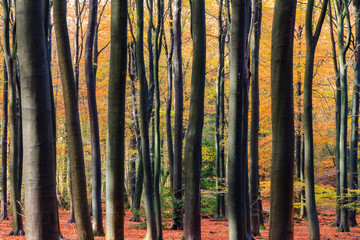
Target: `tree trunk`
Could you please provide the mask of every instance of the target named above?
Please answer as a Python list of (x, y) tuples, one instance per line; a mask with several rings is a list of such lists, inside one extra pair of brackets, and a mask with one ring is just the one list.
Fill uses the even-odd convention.
[(201, 198), (200, 187), (200, 177), (202, 157), (201, 150), (204, 112), (204, 96), (205, 80), (206, 58), (206, 35), (205, 12), (205, 0), (194, 0), (191, 4), (191, 33), (193, 41), (193, 55), (191, 89), (191, 94), (189, 116), (185, 148), (185, 220), (183, 236), (185, 240), (201, 240), (201, 219), (200, 202)]
[[(357, 159), (358, 149), (357, 151), (358, 146), (359, 132), (358, 133), (359, 122), (358, 124), (359, 118), (358, 116), (359, 112), (359, 102), (360, 80), (360, 55), (359, 51), (360, 39), (360, 15), (360, 0), (355, 0), (354, 3), (355, 25), (355, 46), (357, 46), (355, 49), (355, 62), (354, 83), (352, 105), (351, 132), (350, 149), (350, 160), (349, 164), (350, 178), (350, 189), (354, 190), (358, 189), (358, 172), (357, 165), (358, 157)], [(356, 209), (354, 208), (349, 210), (349, 224), (353, 227), (358, 225), (356, 219)], [(350, 204), (355, 204), (357, 200), (357, 193), (351, 193)]]
[(223, 0), (220, 0), (220, 3), (218, 15), (218, 23), (219, 29), (218, 44), (219, 62), (217, 75), (216, 104), (216, 137), (215, 141), (216, 157), (216, 175), (217, 179), (216, 183), (217, 187), (216, 203), (216, 207), (215, 218), (221, 218), (226, 216), (225, 205), (225, 198), (224, 194), (225, 186), (225, 170), (224, 143), (223, 145), (224, 133), (225, 120), (224, 109), (224, 83), (225, 79), (224, 74), (225, 47), (226, 29), (226, 24), (227, 23), (223, 24)]
[(272, 113), (272, 128), (273, 134), (271, 180), (270, 216), (269, 239), (293, 239), (293, 183), (294, 161), (294, 121), (293, 98), (293, 44), (294, 28), (296, 9), (296, 0), (276, 0), (275, 4), (272, 34), (271, 74), (271, 93), (272, 101), (271, 105)]
[(139, 78), (140, 100), (140, 115), (141, 125), (140, 129), (141, 133), (141, 148), (144, 171), (145, 200), (145, 205), (147, 224), (147, 237), (149, 240), (153, 240), (157, 238), (157, 230), (156, 226), (154, 209), (153, 196), (154, 191), (153, 188), (153, 180), (152, 175), (150, 154), (149, 143), (149, 111), (148, 86), (147, 81), (145, 76), (144, 53), (143, 45), (144, 31), (144, 8), (142, 0), (136, 0), (137, 21), (136, 54), (138, 78)]
[(309, 0), (307, 4), (307, 8), (305, 25), (306, 47), (306, 62), (305, 67), (304, 90), (304, 152), (305, 174), (305, 188), (306, 204), (308, 216), (309, 230), (309, 239), (316, 240), (320, 240), (320, 233), (318, 216), (316, 206), (315, 197), (314, 174), (314, 157), (313, 134), (313, 116), (312, 105), (313, 107), (312, 98), (312, 87), (314, 64), (314, 59), (315, 51), (325, 17), (328, 2), (327, 0), (323, 1), (322, 10), (314, 34), (313, 33), (313, 18), (314, 0)]
[(171, 229), (183, 230), (183, 202), (182, 197), (183, 193), (182, 184), (182, 159), (183, 137), (183, 85), (182, 52), (181, 25), (181, 18), (182, 0), (174, 0), (173, 5), (174, 12), (173, 13), (174, 35), (174, 58), (173, 62), (174, 80), (174, 107), (175, 111), (174, 122), (174, 153), (173, 176), (173, 194), (174, 198), (173, 203), (173, 221)]
[(91, 183), (92, 189), (92, 198), (91, 205), (93, 220), (93, 228), (94, 234), (100, 236), (104, 234), (104, 231), (102, 221), (101, 196), (101, 159), (100, 146), (99, 127), (96, 98), (96, 77), (93, 60), (94, 42), (96, 30), (98, 1), (96, 0), (90, 0), (89, 7), (89, 19), (86, 39), (85, 52), (85, 70), (88, 101), (90, 125), (91, 139), (91, 148), (92, 170), (92, 179)]
[(68, 143), (70, 163), (71, 181), (71, 190), (73, 194), (73, 201), (77, 228), (78, 238), (86, 240), (93, 239), (93, 235), (91, 227), (91, 223), (88, 209), (86, 187), (86, 180), (84, 162), (84, 158), (80, 124), (79, 113), (77, 96), (71, 57), (70, 46), (66, 20), (66, 2), (58, 0), (54, 0), (54, 21), (61, 74), (66, 116), (66, 121), (68, 136)]
[[(16, 1), (17, 36), (19, 49), (19, 56), (22, 81), (21, 85), (23, 122), (24, 147), (25, 191), (26, 198), (25, 205), (25, 213), (27, 234), (27, 238), (32, 239), (57, 239), (59, 236), (59, 228), (57, 219), (56, 186), (56, 166), (54, 138), (53, 131), (53, 121), (52, 117), (48, 62), (46, 50), (44, 29), (42, 1), (39, 0), (30, 2), (26, 1)], [(36, 31), (34, 31), (34, 26), (37, 26)]]
[(2, 124), (3, 128), (2, 145), (2, 178), (1, 207), (1, 213), (0, 220), (6, 220), (8, 219), (7, 208), (8, 201), (7, 200), (7, 147), (8, 125), (8, 75), (5, 60), (4, 62), (4, 75), (3, 96), (3, 115)]
[(109, 104), (108, 127), (107, 150), (106, 173), (106, 239), (124, 239), (124, 194), (125, 172), (125, 146), (124, 142), (125, 124), (125, 100), (127, 57), (127, 37), (123, 37), (127, 35), (127, 0), (113, 0), (111, 3), (111, 42), (110, 65), (109, 88)]

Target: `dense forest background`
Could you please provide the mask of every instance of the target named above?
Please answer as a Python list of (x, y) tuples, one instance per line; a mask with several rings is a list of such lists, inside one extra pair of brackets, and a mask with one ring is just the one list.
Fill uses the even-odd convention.
[[(334, 68), (332, 34), (337, 34), (330, 25), (331, 21), (327, 13), (315, 53), (312, 91), (313, 95), (313, 104), (314, 164), (317, 207), (330, 206), (336, 208), (336, 82), (337, 76)], [(227, 192), (226, 187), (217, 187), (216, 166), (216, 137), (217, 77), (219, 65), (218, 49), (219, 39), (219, 29), (218, 25), (220, 2), (213, 0), (205, 0), (206, 35), (206, 57), (204, 119), (202, 139), (201, 188), (201, 210), (203, 214), (216, 214), (216, 197), (221, 193)], [(275, 0), (262, 1), (262, 12), (259, 66), (259, 91), (260, 101), (259, 136), (259, 168), (261, 200), (268, 201), (270, 196), (270, 178), (272, 158), (271, 86), (271, 43)], [(94, 64), (96, 75), (96, 97), (98, 118), (101, 165), (101, 200), (105, 203), (106, 175), (105, 167), (108, 118), (108, 93), (110, 60), (111, 0), (98, 0), (97, 23), (95, 30)], [(67, 21), (73, 58), (74, 55), (77, 19), (80, 27), (78, 32), (79, 50), (79, 74), (78, 97), (81, 129), (83, 144), (87, 191), (89, 202), (91, 202), (91, 192), (92, 160), (90, 120), (85, 73), (85, 46), (90, 8), (88, 1), (67, 1)], [(51, 63), (51, 72), (56, 113), (56, 185), (58, 201), (66, 208), (70, 208), (69, 170), (65, 108), (52, 14), (50, 14), (49, 38)], [(173, 204), (172, 193), (169, 173), (170, 169), (166, 121), (166, 105), (169, 98), (168, 87), (168, 70), (167, 53), (171, 44), (170, 31), (174, 20), (169, 15), (169, 1), (164, 1), (163, 29), (160, 37), (162, 42), (159, 64), (160, 128), (161, 161), (160, 182), (162, 214), (171, 216)], [(134, 111), (139, 111), (139, 91), (138, 78), (131, 79), (131, 52), (136, 39), (136, 4), (134, 0), (128, 0), (128, 34), (129, 64), (126, 84), (125, 157), (125, 187), (127, 194), (131, 193), (134, 170), (138, 167), (138, 150), (135, 142), (137, 137)], [(295, 134), (303, 135), (303, 91), (306, 55), (305, 22), (307, 2), (298, 1), (296, 9), (293, 61), (293, 76), (295, 127)], [(193, 55), (193, 44), (191, 36), (191, 7), (189, 1), (182, 1), (181, 25), (183, 80), (183, 137), (187, 130), (191, 96), (191, 83)], [(229, 79), (230, 73), (229, 58), (230, 30), (224, 26), (225, 34), (224, 89), (225, 122), (223, 138), (221, 142), (224, 147), (225, 160), (227, 155), (229, 103)], [(148, 39), (146, 32), (149, 27), (155, 32), (158, 21), (156, 17), (159, 10), (155, 4), (152, 15), (149, 14), (149, 1), (144, 2), (144, 47), (145, 73), (148, 78), (152, 73), (152, 66), (149, 61), (149, 43), (153, 44), (154, 39)], [(349, 92), (348, 103), (351, 107), (355, 64), (355, 41), (351, 41), (346, 57)], [(295, 183), (295, 212), (300, 215), (300, 209), (305, 205), (299, 198), (297, 193), (305, 186), (299, 179)], [(321, 13), (321, 1), (315, 1), (313, 26)], [(0, 83), (5, 80), (5, 62), (0, 60)], [(15, 11), (12, 5), (10, 9), (10, 29), (15, 25)], [(349, 3), (351, 26), (355, 24), (354, 5)], [(0, 36), (0, 59), (4, 59), (4, 38)], [(4, 84), (0, 85), (0, 99), (4, 99)], [(172, 107), (170, 116), (174, 119), (176, 110)], [(150, 145), (152, 159), (155, 154), (154, 146)], [(0, 9), (0, 21), (4, 20), (3, 9)], [(227, 16), (227, 9), (223, 7), (223, 15)], [(10, 42), (15, 38), (10, 30)], [(0, 110), (0, 118), (4, 119), (4, 112)], [(156, 137), (150, 129), (150, 139)], [(4, 25), (0, 23), (0, 31), (3, 32)], [(252, 111), (251, 98), (248, 111)], [(4, 128), (0, 127), (0, 134), (2, 137)], [(10, 132), (6, 144), (10, 145)], [(348, 121), (350, 126), (351, 117), (349, 113)], [(249, 127), (252, 119), (249, 113)], [(175, 128), (173, 120), (170, 128)], [(182, 144), (185, 149), (185, 136)], [(127, 200), (132, 201), (129, 194)]]

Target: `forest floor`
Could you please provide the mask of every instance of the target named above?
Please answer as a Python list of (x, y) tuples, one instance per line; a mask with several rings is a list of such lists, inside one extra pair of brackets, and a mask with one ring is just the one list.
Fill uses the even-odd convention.
[[(319, 216), (321, 236), (321, 240), (344, 239), (360, 239), (360, 227), (351, 228), (351, 232), (345, 233), (336, 232), (337, 227), (332, 226), (335, 217), (334, 215), (335, 209), (328, 207), (320, 207), (319, 212)], [(228, 222), (225, 220), (216, 220), (209, 216), (205, 215), (202, 219), (201, 228), (203, 240), (224, 240), (228, 239)], [(135, 223), (130, 221), (131, 213), (126, 210), (125, 225), (125, 239), (130, 240), (143, 240), (147, 230), (141, 227), (145, 225), (144, 223)], [(65, 239), (77, 239), (76, 231), (76, 227), (74, 223), (66, 223), (69, 216), (69, 211), (60, 210), (60, 217), (61, 231)], [(304, 220), (295, 218), (294, 223), (295, 224), (294, 235), (295, 239), (308, 239), (308, 222)], [(164, 240), (180, 240), (183, 231), (170, 230), (171, 221), (167, 218), (164, 222), (165, 228), (163, 232), (164, 236)], [(12, 237), (14, 236), (6, 236), (12, 230), (11, 220), (0, 221), (0, 239), (25, 239), (25, 236)], [(267, 239), (268, 235), (268, 219), (266, 219), (266, 229), (261, 230), (261, 236), (255, 238), (257, 239)], [(264, 209), (267, 213), (269, 209), (269, 202), (264, 200)], [(94, 239), (104, 239), (104, 237), (97, 237)], [(357, 222), (360, 223), (360, 216), (358, 216)]]

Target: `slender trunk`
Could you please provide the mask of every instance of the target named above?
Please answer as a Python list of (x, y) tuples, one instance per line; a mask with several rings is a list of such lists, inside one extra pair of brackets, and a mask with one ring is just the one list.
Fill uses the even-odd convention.
[(258, 202), (260, 199), (259, 170), (258, 136), (259, 134), (259, 107), (260, 103), (259, 94), (259, 53), (260, 41), (261, 29), (262, 7), (262, 0), (253, 0), (254, 21), (253, 40), (252, 44), (251, 83), (251, 104), (252, 108), (251, 115), (250, 146), (250, 206), (251, 212), (250, 219), (251, 231), (254, 236), (257, 236), (261, 233), (259, 232), (260, 226), (260, 216), (261, 218), (260, 211)]
[(91, 227), (91, 223), (88, 209), (86, 189), (86, 180), (84, 162), (84, 158), (80, 124), (78, 103), (71, 56), (69, 39), (66, 20), (66, 2), (56, 0), (54, 3), (54, 23), (56, 32), (56, 36), (62, 82), (64, 97), (66, 116), (66, 121), (68, 136), (68, 142), (70, 163), (71, 181), (76, 222), (77, 226), (77, 231), (79, 239), (93, 239), (93, 235)]
[(8, 205), (7, 198), (7, 147), (8, 125), (8, 75), (6, 65), (4, 61), (4, 75), (3, 96), (3, 120), (2, 118), (3, 133), (1, 143), (2, 141), (2, 177), (1, 206), (1, 213), (0, 220), (6, 220), (8, 219), (7, 208), (7, 203)]
[(99, 125), (96, 98), (96, 77), (93, 60), (94, 42), (96, 32), (98, 0), (90, 0), (89, 11), (89, 20), (86, 39), (85, 54), (85, 70), (88, 101), (90, 125), (91, 137), (91, 147), (92, 169), (92, 179), (91, 183), (92, 191), (91, 190), (92, 198), (91, 205), (93, 220), (93, 229), (95, 235), (103, 235), (104, 231), (102, 221), (101, 198), (101, 159), (100, 146)]
[(157, 238), (157, 230), (156, 226), (154, 209), (153, 196), (154, 191), (153, 188), (153, 180), (152, 175), (150, 154), (149, 143), (149, 101), (148, 86), (147, 81), (145, 76), (144, 53), (143, 45), (144, 31), (144, 8), (142, 0), (136, 0), (137, 22), (136, 53), (137, 71), (139, 80), (140, 98), (140, 115), (141, 125), (140, 129), (141, 133), (141, 148), (144, 171), (145, 200), (145, 205), (147, 224), (147, 237), (149, 240), (153, 240)]
[(293, 44), (294, 28), (296, 9), (296, 0), (276, 0), (275, 5), (272, 32), (271, 76), (272, 116), (272, 129), (273, 133), (272, 154), (270, 213), (269, 239), (293, 239), (293, 231), (294, 227), (293, 220), (293, 183), (294, 161), (294, 121), (293, 98)]
[(204, 96), (205, 80), (206, 58), (206, 38), (205, 7), (205, 0), (194, 0), (191, 4), (191, 33), (193, 41), (193, 58), (192, 69), (191, 94), (189, 116), (185, 148), (185, 205), (185, 220), (183, 238), (187, 240), (194, 239), (201, 240), (201, 219), (200, 202), (201, 198), (200, 187), (200, 177), (202, 157), (201, 150), (204, 112)]
[(173, 176), (173, 194), (174, 198), (173, 205), (173, 221), (171, 229), (183, 230), (183, 202), (182, 197), (183, 193), (182, 182), (182, 160), (183, 138), (183, 80), (182, 57), (182, 50), (181, 27), (181, 18), (182, 0), (174, 0), (173, 5), (174, 43), (174, 58), (173, 62), (174, 80), (174, 107), (175, 111), (174, 122), (174, 153)]
[(225, 189), (224, 183), (225, 179), (224, 150), (224, 146), (223, 144), (225, 119), (224, 116), (224, 78), (225, 42), (226, 32), (224, 32), (225, 27), (223, 23), (223, 18), (222, 14), (223, 10), (223, 0), (220, 0), (220, 3), (218, 15), (218, 23), (219, 29), (218, 44), (219, 62), (217, 75), (216, 102), (216, 138), (215, 142), (216, 156), (216, 175), (217, 179), (216, 183), (217, 187), (216, 203), (216, 207), (215, 218), (221, 218), (226, 216), (225, 207), (225, 197), (223, 193)]
[[(359, 125), (358, 120), (359, 122), (359, 102), (360, 80), (360, 55), (359, 51), (360, 41), (360, 18), (359, 14), (360, 8), (360, 0), (355, 0), (354, 3), (355, 25), (355, 46), (357, 46), (355, 49), (355, 62), (354, 83), (352, 105), (351, 132), (350, 155), (350, 169), (349, 167), (350, 175), (350, 189), (354, 190), (358, 188), (358, 174), (357, 163), (358, 159), (357, 156), (358, 152), (357, 147), (358, 149), (359, 134), (358, 129)], [(356, 209), (354, 208), (349, 211), (349, 222), (350, 226), (357, 226), (356, 215)], [(357, 193), (352, 193), (350, 200), (350, 204), (354, 204), (357, 200)]]

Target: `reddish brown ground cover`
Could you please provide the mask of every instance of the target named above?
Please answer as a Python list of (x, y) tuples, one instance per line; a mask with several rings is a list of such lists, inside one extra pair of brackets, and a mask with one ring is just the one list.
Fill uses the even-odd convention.
[[(319, 211), (319, 215), (321, 232), (321, 240), (344, 239), (360, 239), (360, 227), (351, 228), (351, 232), (347, 233), (340, 233), (335, 231), (338, 228), (331, 226), (334, 219), (334, 209), (322, 207)], [(228, 239), (228, 222), (223, 220), (218, 221), (207, 216), (202, 219), (202, 239), (207, 240), (223, 240)], [(142, 240), (146, 234), (146, 229), (144, 229), (137, 227), (140, 223), (130, 222), (130, 213), (126, 211), (125, 226), (125, 239), (130, 240)], [(75, 224), (66, 223), (70, 212), (61, 210), (60, 213), (60, 217), (61, 231), (65, 239), (77, 239), (76, 234), (76, 229)], [(295, 218), (295, 239), (308, 239), (308, 232), (307, 221)], [(11, 231), (11, 220), (6, 220), (4, 221), (0, 221), (0, 239), (24, 239), (26, 238), (23, 236), (14, 237), (6, 235)], [(164, 239), (167, 240), (180, 239), (183, 231), (179, 231), (164, 229)], [(268, 233), (268, 221), (267, 221), (265, 230), (261, 230), (261, 236), (255, 239), (267, 239)], [(168, 228), (171, 224), (171, 220), (164, 220), (164, 226)], [(265, 211), (269, 210), (268, 202), (265, 202)], [(94, 239), (104, 239), (104, 237), (97, 237)], [(360, 217), (358, 217), (358, 223), (360, 223)]]

